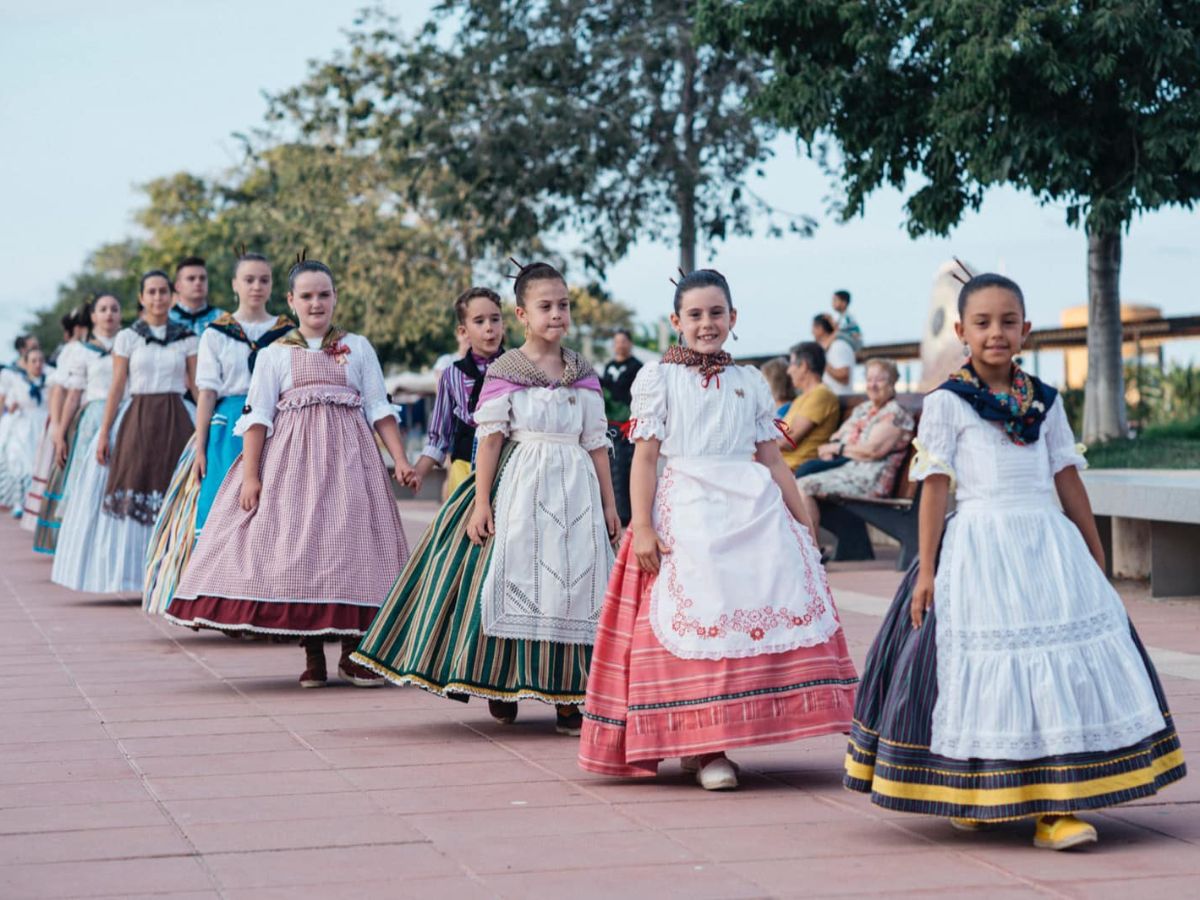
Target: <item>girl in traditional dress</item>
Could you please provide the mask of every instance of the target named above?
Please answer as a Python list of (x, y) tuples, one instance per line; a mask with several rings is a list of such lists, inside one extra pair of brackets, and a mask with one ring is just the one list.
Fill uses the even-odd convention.
[[(1057, 392), (1013, 363), (1029, 330), (1022, 292), (1008, 277), (985, 273), (967, 280), (959, 296), (958, 334), (971, 355), (964, 367), (925, 399), (911, 477), (925, 481), (920, 503), (920, 548), (868, 656), (846, 763), (845, 785), (889, 809), (947, 817), (959, 828), (972, 831), (1001, 820), (1036, 817), (1035, 846), (1060, 850), (1097, 840), (1095, 828), (1074, 814), (1148, 796), (1186, 774), (1182, 751), (1157, 675), (1104, 571), (1104, 554), (1079, 470), (1084, 466)], [(957, 513), (944, 524), (948, 493), (957, 483)]]
[(447, 475), (447, 494), (452, 493), (469, 475), (474, 454), (475, 422), (473, 415), (478, 405), (487, 369), (499, 354), (504, 335), (500, 295), (487, 288), (473, 286), (456, 299), (454, 306), (458, 323), (457, 332), (469, 342), (468, 350), (461, 358), (442, 370), (425, 446), (414, 470), (417, 488), (433, 467), (449, 460)]
[(374, 349), (364, 337), (344, 332), (332, 323), (337, 297), (332, 271), (319, 261), (299, 261), (290, 271), (288, 302), (300, 325), (258, 353), (243, 413), (233, 430), (243, 438), (243, 451), (225, 477), (165, 617), (179, 625), (301, 638), (307, 657), (300, 685), (312, 689), (326, 685), (325, 636), (342, 637), (338, 675), (358, 687), (381, 686), (384, 681), (349, 658), (409, 555), (385, 466), (371, 434), (371, 424), (395, 461), (395, 480), (411, 485), (412, 476)]
[(39, 442), (44, 433), (48, 415), (45, 358), (41, 349), (26, 350), (22, 361), (23, 365), (12, 370), (3, 400), (6, 423), (4, 440), (0, 448), (0, 506), (10, 507), (12, 516), (19, 519), (23, 514), (23, 503), (31, 484)]
[(180, 457), (151, 537), (142, 606), (148, 613), (161, 613), (173, 595), (226, 473), (242, 449), (242, 438), (233, 431), (245, 402), (254, 365), (261, 350), (294, 329), (294, 324), (285, 316), (273, 317), (266, 312), (272, 285), (271, 263), (259, 253), (243, 253), (236, 262), (232, 286), (239, 305), (235, 314), (222, 314), (208, 325), (200, 337), (196, 374), (197, 396), (196, 433)]
[(557, 732), (578, 735), (590, 653), (612, 556), (611, 542), (619, 527), (611, 484), (603, 400), (597, 376), (582, 357), (560, 345), (570, 326), (570, 301), (563, 275), (545, 262), (522, 267), (515, 284), (518, 320), (526, 327), (526, 342), (490, 364), (476, 413), (476, 469), (439, 512), (354, 657), (398, 684), (411, 683), (453, 699), (488, 698), (491, 715), (505, 724), (515, 721), (519, 699), (530, 698), (557, 705)]
[[(730, 748), (792, 740), (848, 730), (857, 678), (793, 476), (779, 452), (774, 400), (760, 371), (736, 365), (722, 348), (737, 319), (726, 279), (714, 270), (698, 270), (677, 282), (672, 323), (687, 346), (668, 349), (661, 363), (644, 366), (633, 386), (631, 437), (636, 445), (631, 481), (633, 517), (610, 578), (589, 679), (579, 763), (584, 769), (614, 776), (651, 776), (664, 758), (679, 757), (706, 790), (737, 787), (736, 766), (724, 754)], [(659, 455), (667, 458), (659, 476)]]
[(60, 320), (63, 329), (64, 341), (55, 354), (56, 363), (46, 374), (47, 409), (48, 413), (46, 425), (38, 444), (31, 484), (26, 493), (21, 525), (24, 530), (35, 532), (34, 551), (53, 554), (53, 543), (46, 544), (48, 529), (39, 530), (39, 516), (45, 497), (46, 490), (55, 462), (55, 434), (59, 429), (65, 393), (62, 383), (73, 356), (80, 349), (80, 341), (87, 335), (89, 307), (80, 306), (69, 311)]
[[(101, 434), (107, 436), (121, 414), (114, 441), (98, 440), (95, 457), (108, 470), (103, 500), (93, 539), (98, 548), (102, 572), (83, 589), (102, 593), (141, 593), (150, 535), (178, 458), (193, 430), (192, 413), (183, 395), (193, 391), (198, 338), (188, 329), (168, 320), (172, 285), (164, 272), (154, 270), (142, 275), (139, 292), (141, 316), (132, 326), (119, 332), (114, 342), (112, 380), (100, 427)], [(122, 409), (127, 389), (130, 396), (127, 408)]]
[[(111, 350), (121, 325), (121, 306), (115, 295), (97, 296), (91, 311), (91, 335), (82, 345), (84, 352), (73, 360), (64, 382), (67, 392), (63, 416), (78, 420), (69, 446), (64, 446), (66, 470), (58, 513), (61, 519), (51, 578), (55, 583), (80, 591), (101, 591), (110, 583), (108, 550), (94, 541), (107, 478), (107, 469), (96, 458), (101, 435), (100, 429), (112, 381), (113, 361)], [(75, 412), (82, 404), (82, 410), (76, 418)]]

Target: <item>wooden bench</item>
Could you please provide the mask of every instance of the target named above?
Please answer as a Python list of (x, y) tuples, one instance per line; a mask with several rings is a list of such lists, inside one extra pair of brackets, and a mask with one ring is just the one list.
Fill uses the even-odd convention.
[[(890, 496), (879, 498), (831, 495), (818, 500), (821, 518), (821, 527), (833, 533), (837, 540), (833, 561), (858, 561), (875, 559), (874, 552), (866, 526), (870, 524), (899, 542), (900, 548), (896, 568), (902, 571), (908, 568), (918, 551), (918, 517), (921, 483), (910, 481), (908, 472), (916, 449), (912, 442), (900, 452), (904, 454)], [(900, 404), (919, 422), (924, 394), (897, 394)], [(850, 410), (867, 399), (862, 394), (841, 397), (843, 422)]]

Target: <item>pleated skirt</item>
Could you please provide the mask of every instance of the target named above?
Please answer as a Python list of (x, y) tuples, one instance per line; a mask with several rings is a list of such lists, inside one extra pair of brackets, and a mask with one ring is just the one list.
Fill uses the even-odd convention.
[(34, 543), (34, 550), (45, 555), (53, 555), (56, 550), (61, 524), (61, 509), (66, 496), (66, 487), (80, 432), (80, 424), (84, 417), (85, 409), (80, 409), (73, 418), (65, 434), (67, 449), (66, 464), (59, 466), (57, 459), (54, 460), (38, 512)]
[[(473, 473), (456, 489), (439, 512), (392, 589), (352, 658), (397, 684), (413, 684), (439, 695), (454, 693), (503, 700), (535, 699), (558, 705), (579, 703), (584, 700), (591, 646), (487, 637), (483, 630), (481, 595), (494, 540), (478, 548), (467, 539), (466, 527), (474, 508), (476, 492)], [(507, 443), (501, 455), (496, 481), (498, 487), (513, 446)]]
[(207, 469), (203, 479), (194, 478), (195, 448), (194, 436), (188, 443), (180, 457), (151, 535), (143, 596), (143, 609), (149, 614), (160, 614), (166, 609), (191, 558), (194, 547), (210, 508), (229, 469), (242, 451), (242, 439), (234, 434), (234, 427), (245, 401), (245, 395), (232, 395), (218, 401), (209, 425), (206, 447)]
[(938, 698), (937, 677), (936, 603), (919, 629), (912, 628), (909, 611), (919, 565), (915, 561), (901, 584), (870, 651), (860, 687), (845, 765), (844, 785), (851, 790), (869, 794), (874, 803), (887, 809), (928, 815), (996, 821), (1044, 815), (1062, 815), (1106, 807), (1150, 796), (1187, 774), (1182, 750), (1156, 670), (1131, 624), (1131, 634), (1152, 683), (1166, 727), (1126, 747), (1100, 752), (1076, 753), (1021, 760), (989, 759), (955, 759), (931, 752), (933, 710)]
[(578, 761), (583, 769), (613, 776), (653, 776), (661, 759), (712, 753), (739, 747), (777, 743), (849, 731), (858, 679), (841, 628), (824, 644), (738, 658), (686, 660), (670, 653), (659, 641), (650, 622), (650, 592), (656, 578), (641, 571), (631, 550), (632, 534), (627, 531), (610, 578), (591, 664)]

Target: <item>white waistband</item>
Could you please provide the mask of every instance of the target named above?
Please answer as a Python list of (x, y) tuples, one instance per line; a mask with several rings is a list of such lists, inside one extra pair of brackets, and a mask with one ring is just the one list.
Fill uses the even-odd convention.
[(955, 508), (958, 513), (1052, 509), (1060, 510), (1057, 495), (1053, 492), (1038, 491), (1030, 494), (1008, 495), (1001, 494), (983, 497), (957, 498)]
[(510, 432), (509, 439), (516, 442), (538, 442), (568, 445), (580, 445), (580, 436), (576, 434), (532, 431), (517, 429)]

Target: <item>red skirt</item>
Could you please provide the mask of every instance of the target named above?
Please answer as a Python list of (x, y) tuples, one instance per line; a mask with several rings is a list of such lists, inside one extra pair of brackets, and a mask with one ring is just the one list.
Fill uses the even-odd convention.
[(691, 660), (674, 656), (658, 642), (649, 619), (650, 593), (655, 577), (641, 572), (631, 551), (631, 534), (627, 532), (610, 578), (590, 667), (579, 758), (581, 768), (613, 776), (653, 776), (661, 759), (718, 752), (737, 747), (782, 742), (850, 730), (857, 678), (841, 629), (825, 644), (778, 653), (714, 660)]
[(172, 599), (168, 616), (178, 624), (220, 629), (226, 631), (245, 631), (257, 633), (305, 636), (328, 635), (356, 636), (364, 634), (378, 612), (378, 607), (338, 603), (310, 602), (276, 602), (203, 596), (193, 599)]

